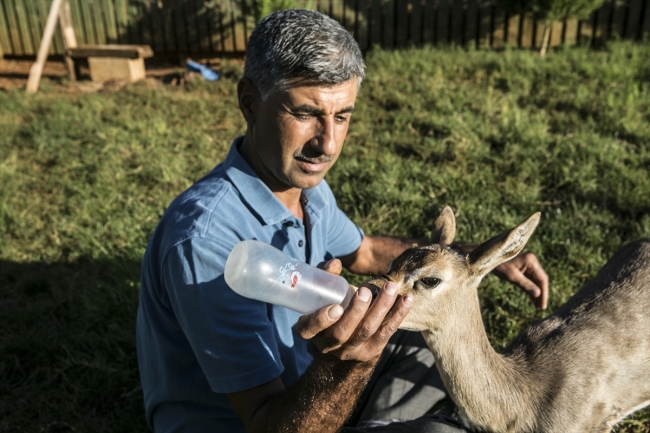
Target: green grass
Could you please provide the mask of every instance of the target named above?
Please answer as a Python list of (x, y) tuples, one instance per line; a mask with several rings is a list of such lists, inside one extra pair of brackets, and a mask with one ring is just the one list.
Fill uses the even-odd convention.
[[(86, 94), (74, 92), (72, 86), (44, 81), (38, 95), (27, 95), (21, 91), (0, 92), (0, 374), (0, 432), (97, 432), (146, 431), (134, 347), (134, 326), (139, 283), (139, 263), (148, 238), (169, 201), (223, 158), (233, 137), (245, 131), (235, 98), (239, 66), (226, 62), (223, 79), (215, 83), (191, 83), (184, 87), (167, 87), (151, 82), (135, 84), (123, 90)], [(343, 209), (369, 234), (425, 236), (441, 208), (448, 204), (457, 212), (458, 238), (477, 243), (515, 225), (533, 212), (542, 211), (542, 221), (527, 248), (537, 254), (551, 277), (551, 312), (593, 275), (621, 244), (650, 234), (650, 45), (615, 43), (600, 51), (564, 49), (541, 58), (533, 52), (508, 50), (501, 52), (425, 48), (394, 52), (375, 50), (367, 56), (368, 77), (363, 85), (344, 153), (328, 178)], [(492, 343), (499, 349), (524, 326), (549, 314), (535, 311), (521, 292), (489, 276), (481, 287), (484, 318)], [(645, 410), (618, 431), (650, 433), (650, 412)]]

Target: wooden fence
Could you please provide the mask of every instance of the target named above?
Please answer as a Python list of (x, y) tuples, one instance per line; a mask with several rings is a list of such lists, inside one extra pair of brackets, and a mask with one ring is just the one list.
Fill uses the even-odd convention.
[[(255, 0), (70, 0), (77, 41), (82, 44), (129, 43), (151, 45), (157, 56), (210, 55), (244, 52), (248, 36), (257, 21)], [(446, 43), (481, 48), (497, 48), (506, 44), (526, 48), (540, 46), (544, 28), (527, 15), (508, 16), (499, 6), (498, 0), (296, 0), (297, 4), (324, 12), (336, 19), (353, 34), (364, 50), (376, 45), (391, 48), (413, 45)], [(584, 44), (597, 45), (610, 38), (619, 37), (640, 40), (650, 37), (650, 0), (607, 0), (604, 6), (584, 21), (569, 20), (552, 24), (550, 46)], [(7, 56), (32, 56), (37, 52), (51, 0), (0, 0), (0, 50)], [(51, 47), (51, 54), (62, 54), (63, 43), (58, 33)]]

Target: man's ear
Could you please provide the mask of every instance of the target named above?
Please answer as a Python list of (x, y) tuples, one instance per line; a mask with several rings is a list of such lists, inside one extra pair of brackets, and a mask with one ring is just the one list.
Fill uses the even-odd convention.
[(541, 213), (537, 212), (511, 230), (501, 234), (491, 239), (480, 245), (469, 254), (469, 262), (473, 272), (477, 276), (483, 276), (500, 264), (511, 259), (521, 252), (537, 226), (539, 222)]
[(257, 88), (249, 78), (242, 78), (239, 82), (237, 87), (239, 106), (242, 113), (246, 121), (249, 125), (255, 123), (255, 110), (257, 103), (261, 100), (261, 96)]

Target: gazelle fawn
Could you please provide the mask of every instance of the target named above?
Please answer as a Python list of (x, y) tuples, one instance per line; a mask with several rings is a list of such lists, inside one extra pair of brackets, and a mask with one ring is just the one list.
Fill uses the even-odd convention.
[(539, 222), (539, 212), (511, 230), (487, 241), (468, 254), (461, 254), (450, 247), (455, 234), (455, 217), (447, 206), (436, 221), (430, 246), (409, 249), (393, 261), (386, 276), (398, 284), (401, 294), (412, 293), (414, 306), (400, 327), (408, 330), (421, 331), (434, 356), (449, 393), (474, 429), (491, 432), (571, 433), (607, 432), (626, 416), (650, 403), (650, 240), (637, 241), (622, 247), (599, 273), (551, 316), (527, 328), (509, 344), (501, 354), (496, 353), (489, 343), (481, 317), (477, 289), (482, 278), (495, 267), (520, 253)]

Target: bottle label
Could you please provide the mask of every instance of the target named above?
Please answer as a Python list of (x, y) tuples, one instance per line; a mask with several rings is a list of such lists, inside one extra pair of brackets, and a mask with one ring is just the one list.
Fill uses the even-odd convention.
[(281, 284), (290, 286), (291, 288), (295, 288), (297, 284), (302, 278), (301, 272), (297, 270), (297, 264), (299, 263), (296, 259), (292, 258), (293, 262), (286, 263), (286, 265), (279, 268), (280, 275), (277, 281)]

